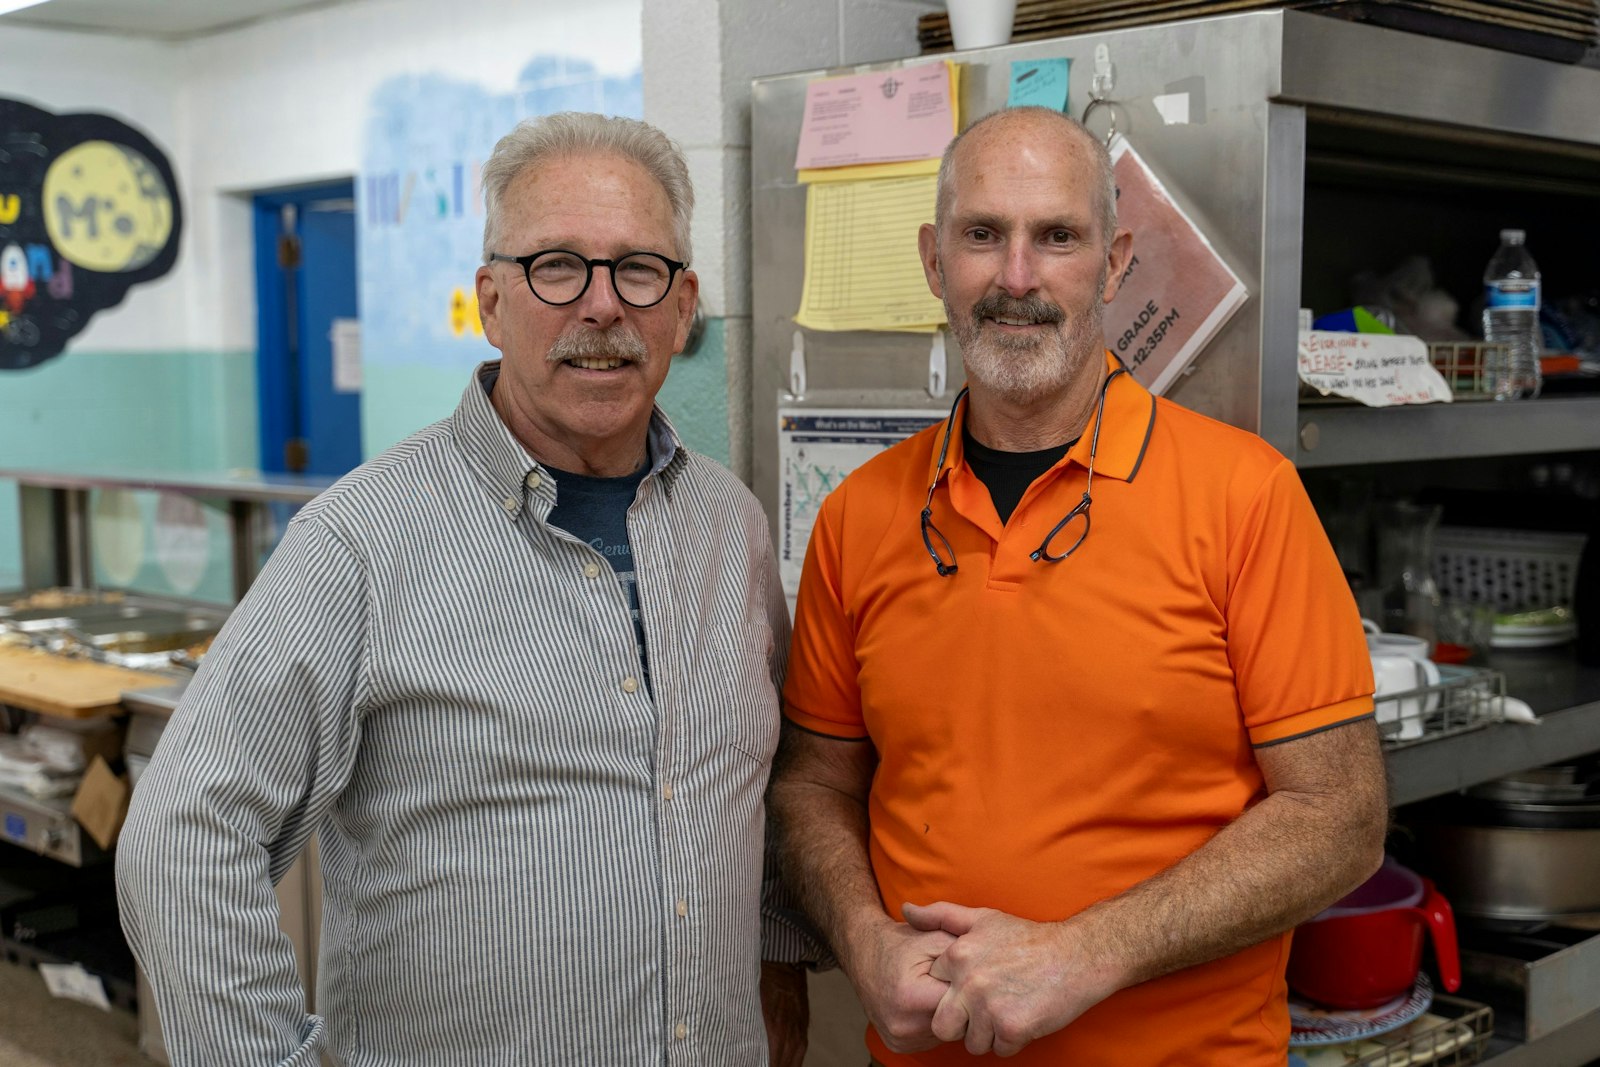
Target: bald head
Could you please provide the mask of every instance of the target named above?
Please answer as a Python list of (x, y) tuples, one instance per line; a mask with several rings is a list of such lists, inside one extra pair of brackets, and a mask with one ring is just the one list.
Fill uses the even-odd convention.
[[(1078, 121), (1060, 112), (1036, 106), (1001, 109), (978, 120), (951, 141), (944, 152), (938, 174), (935, 227), (942, 233), (958, 184), (973, 167), (982, 168), (992, 152), (1006, 152), (1020, 139), (1036, 143), (1048, 138), (1058, 140), (1085, 163), (1086, 177), (1094, 183), (1100, 242), (1108, 242), (1116, 231), (1116, 191), (1111, 159), (1105, 145)], [(1062, 181), (1077, 180), (1073, 174), (1062, 174)]]

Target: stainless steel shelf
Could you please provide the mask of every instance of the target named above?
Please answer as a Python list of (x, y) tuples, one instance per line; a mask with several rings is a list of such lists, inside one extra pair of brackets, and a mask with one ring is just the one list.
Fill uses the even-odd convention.
[[(1572, 1023), (1535, 1041), (1507, 1048), (1480, 1062), (1480, 1067), (1582, 1067), (1595, 1061), (1600, 1049), (1600, 1010), (1584, 1016)], [(1498, 1043), (1491, 1043), (1490, 1051), (1495, 1054)]]
[(24, 585), (31, 589), (57, 585), (88, 589), (95, 584), (90, 537), (89, 493), (94, 490), (124, 490), (174, 493), (224, 504), (228, 513), (232, 546), (233, 600), (242, 598), (270, 551), (268, 511), (275, 504), (305, 504), (333, 483), (330, 479), (305, 476), (231, 472), (181, 472), (122, 470), (43, 470), (0, 468), (0, 481), (15, 481), (19, 492)]
[(1495, 653), (1488, 665), (1506, 674), (1508, 694), (1527, 701), (1539, 716), (1538, 725), (1506, 723), (1391, 751), (1387, 756), (1391, 780), (1391, 803), (1396, 806), (1423, 800), (1514, 773), (1600, 750), (1600, 668), (1580, 666), (1572, 657), (1571, 645), (1552, 650)]
[(1514, 402), (1474, 401), (1389, 408), (1371, 408), (1361, 405), (1303, 405), (1298, 411), (1297, 467), (1308, 468), (1450, 458), (1465, 458), (1600, 449), (1600, 396), (1542, 398)]
[(119, 469), (108, 466), (89, 470), (0, 468), (0, 480), (12, 480), (23, 486), (67, 490), (110, 489), (164, 491), (205, 498), (260, 502), (282, 501), (304, 504), (334, 483), (334, 479), (314, 476), (241, 472), (183, 472)]

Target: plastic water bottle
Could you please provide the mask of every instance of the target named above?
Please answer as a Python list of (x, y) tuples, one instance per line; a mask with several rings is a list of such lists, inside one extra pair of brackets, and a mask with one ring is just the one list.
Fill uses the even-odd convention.
[(1539, 319), (1541, 300), (1540, 272), (1525, 245), (1525, 232), (1517, 229), (1507, 229), (1500, 232), (1501, 244), (1484, 271), (1485, 305), (1483, 313), (1483, 330), (1486, 341), (1507, 344), (1508, 353), (1490, 356), (1483, 369), (1486, 388), (1496, 400), (1536, 397), (1541, 388), (1540, 355), (1542, 346)]

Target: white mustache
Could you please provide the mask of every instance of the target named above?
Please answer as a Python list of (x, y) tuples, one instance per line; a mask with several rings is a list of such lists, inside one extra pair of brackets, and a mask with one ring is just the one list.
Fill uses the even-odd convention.
[(615, 326), (605, 331), (598, 331), (583, 329), (572, 331), (557, 338), (546, 356), (547, 362), (560, 363), (575, 359), (621, 359), (644, 366), (649, 363), (649, 351), (641, 337), (629, 328)]

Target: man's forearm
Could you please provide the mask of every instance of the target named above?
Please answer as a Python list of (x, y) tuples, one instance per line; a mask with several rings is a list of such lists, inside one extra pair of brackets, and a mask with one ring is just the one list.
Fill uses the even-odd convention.
[(820, 929), (848, 972), (851, 968), (845, 954), (861, 940), (856, 934), (864, 923), (886, 918), (867, 851), (868, 820), (864, 805), (855, 798), (828, 787), (807, 782), (778, 780), (774, 783), (771, 799), (784, 876), (803, 908)]
[(948, 986), (930, 974), (933, 963), (954, 939), (941, 931), (919, 931), (886, 915), (869, 859), (867, 802), (877, 755), (869, 743), (828, 739), (786, 726), (770, 796), (785, 877), (814, 922), (822, 928), (878, 1034), (892, 1050), (910, 1052), (931, 1048), (939, 1042), (930, 1029), (932, 1014)]
[(233, 1063), (315, 1067), (323, 1039), (322, 1020), (308, 1013), (292, 947), (277, 925), (278, 901), (268, 876), (266, 852), (218, 828), (208, 817), (170, 803), (151, 803), (152, 796), (176, 792), (169, 779), (142, 777), (118, 847), (117, 884), (121, 919), (133, 952), (149, 976), (161, 1012), (167, 1049), (174, 1065)]
[(1310, 918), (1368, 877), (1381, 861), (1387, 797), (1380, 781), (1357, 786), (1357, 797), (1331, 804), (1328, 797), (1275, 792), (1220, 831), (1211, 841), (1168, 870), (1082, 912), (1068, 923), (1077, 927), (1075, 941), (1097, 957), (1092, 962), (1116, 975), (1116, 986), (1124, 987), (1241, 951)]

